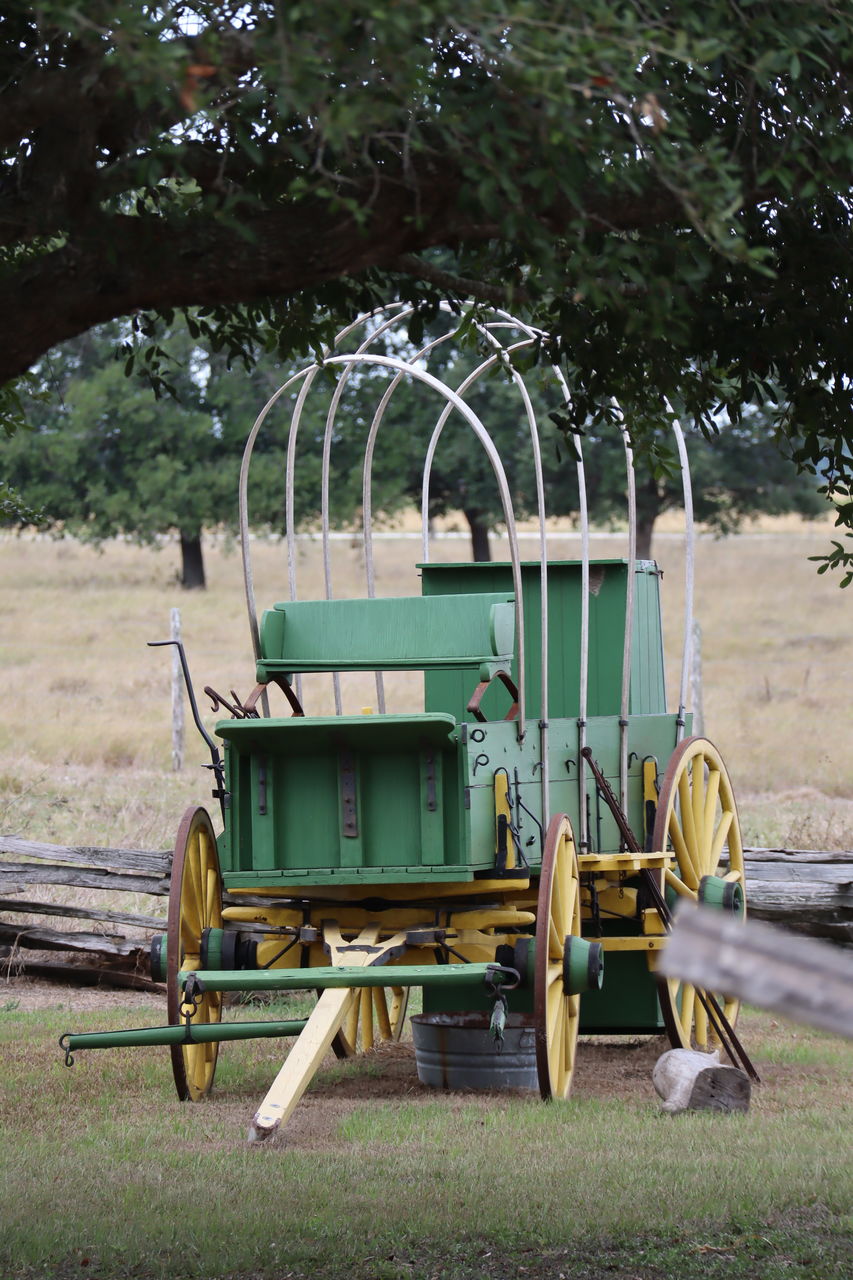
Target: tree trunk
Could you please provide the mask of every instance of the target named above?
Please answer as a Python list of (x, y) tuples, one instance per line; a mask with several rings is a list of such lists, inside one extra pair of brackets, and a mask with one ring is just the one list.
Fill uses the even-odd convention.
[(201, 539), (201, 533), (188, 535), (181, 531), (180, 540), (182, 560), (181, 584), (184, 589), (204, 589), (206, 585)]
[(652, 560), (652, 537), (654, 525), (654, 517), (649, 518), (642, 512), (638, 510), (637, 523), (636, 555), (639, 560)]
[(643, 560), (652, 560), (652, 537), (655, 522), (663, 507), (659, 485), (653, 476), (638, 477), (636, 496), (637, 508), (637, 543), (636, 550), (637, 558)]
[(482, 521), (482, 513), (476, 509), (465, 509), (464, 513), (469, 525), (472, 549), (472, 559), (476, 562), (490, 562), (492, 558), (490, 545), (488, 524)]

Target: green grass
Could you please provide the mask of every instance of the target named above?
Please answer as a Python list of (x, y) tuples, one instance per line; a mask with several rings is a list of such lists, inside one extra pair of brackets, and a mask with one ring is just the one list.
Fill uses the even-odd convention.
[(214, 1097), (199, 1105), (180, 1104), (173, 1095), (167, 1050), (81, 1052), (73, 1069), (65, 1070), (55, 1040), (64, 1029), (161, 1021), (161, 1008), (82, 1015), (69, 1008), (34, 1013), (1, 1009), (0, 1176), (6, 1189), (0, 1255), (2, 1277), (91, 1276), (107, 1280), (229, 1276), (258, 1280), (286, 1277), (484, 1277), (646, 1277), (750, 1276), (842, 1280), (853, 1250), (853, 1184), (848, 1137), (853, 1123), (850, 1044), (808, 1032), (809, 1060), (792, 1059), (787, 1051), (797, 1030), (750, 1012), (741, 1028), (765, 1078), (748, 1115), (661, 1114), (649, 1080), (638, 1080), (628, 1097), (582, 1096), (566, 1104), (543, 1105), (536, 1098), (434, 1094), (413, 1084), (410, 1096), (370, 1096), (382, 1064), (368, 1059), (324, 1068), (281, 1139), (257, 1147), (244, 1142), (249, 1119), (283, 1056), (280, 1043), (230, 1044), (221, 1056)]

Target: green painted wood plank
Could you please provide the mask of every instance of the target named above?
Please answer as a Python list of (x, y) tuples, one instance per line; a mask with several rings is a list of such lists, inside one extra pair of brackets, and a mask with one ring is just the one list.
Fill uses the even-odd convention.
[(264, 679), (273, 674), (333, 670), (384, 670), (452, 666), (487, 669), (489, 674), (510, 668), (514, 644), (514, 607), (511, 593), (503, 593), (418, 597), (301, 601), (278, 604), (263, 614), (261, 625), (261, 654), (258, 666), (259, 678)]
[(319, 717), (292, 717), (219, 721), (214, 732), (241, 754), (265, 752), (271, 755), (304, 755), (316, 752), (334, 753), (343, 737), (356, 750), (368, 752), (412, 748), (420, 739), (437, 747), (447, 747), (457, 729), (456, 719), (446, 711), (408, 715)]

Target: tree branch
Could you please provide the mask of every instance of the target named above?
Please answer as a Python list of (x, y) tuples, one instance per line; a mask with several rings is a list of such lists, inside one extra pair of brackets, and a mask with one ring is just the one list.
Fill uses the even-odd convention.
[(465, 298), (471, 298), (503, 307), (527, 303), (530, 296), (522, 289), (512, 289), (489, 285), (485, 282), (447, 272), (413, 254), (404, 254), (387, 265), (387, 269), (409, 275)]

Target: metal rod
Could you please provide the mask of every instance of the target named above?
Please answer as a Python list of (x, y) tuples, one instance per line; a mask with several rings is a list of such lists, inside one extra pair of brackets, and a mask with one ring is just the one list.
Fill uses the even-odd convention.
[(413, 986), (452, 987), (465, 986), (503, 972), (493, 963), (472, 963), (466, 964), (400, 966), (396, 965), (311, 967), (307, 969), (257, 970), (211, 970), (181, 971), (178, 976), (179, 985), (184, 986), (191, 975), (202, 983), (205, 991), (259, 991)]
[(676, 746), (684, 738), (687, 694), (692, 662), (694, 591), (695, 540), (692, 489), (688, 456), (683, 431), (668, 399), (665, 406), (673, 416), (673, 428), (680, 460), (685, 514), (685, 603), (683, 649), (678, 711), (676, 726)]
[[(544, 482), (539, 432), (535, 413), (524, 379), (505, 356), (513, 380), (518, 388), (526, 412), (533, 455), (539, 532), (540, 578), (540, 764), (540, 777), (542, 821), (546, 829), (550, 820), (549, 720), (548, 692), (549, 670), (549, 629), (548, 552)], [(497, 346), (497, 340), (491, 331), (494, 326), (487, 326), (486, 337)], [(531, 331), (525, 328), (533, 341)]]
[(248, 505), (248, 474), (255, 443), (261, 428), (272, 407), (290, 387), (316, 374), (319, 366), (311, 365), (290, 377), (269, 399), (255, 420), (245, 445), (241, 463), (238, 497), (240, 540), (246, 601), (254, 655), (256, 659), (260, 657), (260, 645), (253, 571), (251, 559)]
[(306, 1024), (306, 1018), (276, 1022), (268, 1021), (224, 1023), (193, 1022), (184, 1024), (95, 1033), (68, 1034), (61, 1038), (61, 1046), (70, 1052), (86, 1049), (95, 1049), (211, 1043), (259, 1038), (298, 1036)]
[(633, 631), (634, 627), (637, 525), (636, 486), (633, 452), (629, 433), (619, 405), (614, 399), (613, 404), (619, 416), (619, 426), (623, 441), (625, 455), (628, 499), (628, 555), (625, 620), (620, 711), (620, 751), (619, 756), (620, 806), (627, 811), (628, 767), (628, 721), (630, 706), (631, 669), (633, 652)]
[[(330, 516), (329, 501), (331, 450), (337, 412), (353, 368), (349, 366), (343, 370), (332, 396), (326, 418), (323, 441), (321, 479), (321, 524), (325, 598), (329, 601), (333, 596), (330, 543)], [(364, 352), (389, 328), (411, 313), (412, 307), (407, 312), (399, 310), (401, 304), (392, 304), (396, 313), (377, 326), (357, 348), (357, 354)], [(384, 308), (361, 319), (340, 332), (335, 339), (333, 350), (360, 325), (365, 326), (378, 315), (386, 313)], [(343, 710), (340, 673), (336, 671), (332, 673), (333, 692), (336, 715), (340, 716)], [(379, 712), (384, 713), (384, 687), (381, 673), (376, 672), (376, 682)], [(367, 566), (368, 596), (375, 594), (370, 589), (372, 563)], [(363, 515), (363, 530), (370, 522), (369, 512)], [(367, 540), (363, 533), (363, 542), (366, 550)]]
[[(329, 365), (361, 364), (386, 368), (404, 372), (414, 379), (427, 385), (438, 392), (461, 413), (483, 446), (498, 484), (504, 517), (508, 529), (515, 535), (515, 524), (510, 491), (505, 471), (499, 454), (490, 435), (480, 420), (460, 396), (432, 374), (399, 358), (373, 354), (347, 355), (331, 356), (325, 363)], [(516, 552), (513, 562), (513, 580), (516, 602), (517, 629), (520, 628), (522, 589), (520, 566)], [(518, 737), (523, 738), (525, 730), (525, 711), (523, 685), (519, 689)], [(523, 627), (517, 637), (520, 666), (523, 653)]]

